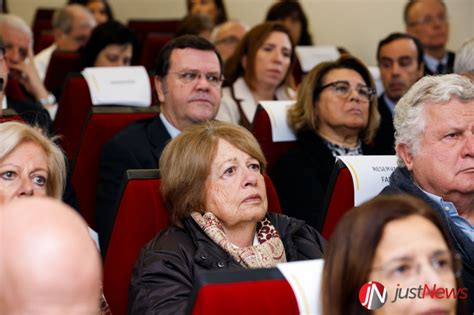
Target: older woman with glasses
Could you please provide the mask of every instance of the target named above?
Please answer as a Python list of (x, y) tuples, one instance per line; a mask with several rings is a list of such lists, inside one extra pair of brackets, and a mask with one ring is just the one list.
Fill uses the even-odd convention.
[(335, 157), (341, 155), (359, 155), (372, 153), (369, 146), (379, 125), (380, 116), (378, 112), (373, 81), (368, 70), (362, 62), (352, 56), (343, 56), (339, 60), (320, 64), (310, 71), (303, 81), (299, 89), (297, 103), (288, 110), (288, 122), (297, 135), (297, 145), (280, 158), (273, 169), (271, 175), (277, 189), (285, 214), (304, 220), (318, 229), (322, 227), (324, 216), (321, 212), (322, 203), (324, 198), (329, 180), (335, 161)]
[[(460, 282), (461, 266), (459, 255), (455, 252), (447, 231), (437, 215), (426, 203), (414, 197), (397, 195), (378, 197), (352, 210), (342, 218), (331, 237), (326, 250), (322, 286), (323, 315), (364, 314), (448, 314), (467, 314), (464, 303), (468, 296), (467, 288), (463, 288)], [(378, 293), (386, 301), (380, 301), (376, 292), (371, 298), (366, 289), (376, 282), (383, 286), (377, 286)], [(450, 298), (445, 295), (451, 291)]]

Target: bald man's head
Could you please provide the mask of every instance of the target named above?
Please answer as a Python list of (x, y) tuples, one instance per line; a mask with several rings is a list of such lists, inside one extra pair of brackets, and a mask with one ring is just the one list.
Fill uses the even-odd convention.
[(58, 201), (46, 198), (27, 198), (10, 203), (0, 210), (0, 230), (2, 230), (0, 264), (0, 279), (2, 286), (0, 293), (0, 300), (5, 308), (0, 313), (5, 314), (97, 314), (99, 310), (99, 304), (101, 293), (101, 263), (97, 249), (89, 235), (87, 225), (77, 213), (69, 207)]

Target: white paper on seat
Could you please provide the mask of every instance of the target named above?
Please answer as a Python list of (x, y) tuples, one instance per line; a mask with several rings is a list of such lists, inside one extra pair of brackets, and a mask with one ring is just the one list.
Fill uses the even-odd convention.
[(275, 142), (296, 141), (296, 137), (293, 131), (289, 126), (287, 119), (287, 114), (288, 108), (294, 104), (296, 101), (262, 101), (259, 103), (265, 110), (268, 114), (270, 119), (272, 130), (272, 141)]
[(389, 178), (390, 176), (397, 166), (397, 156), (393, 155), (380, 156), (370, 155), (362, 155), (358, 156), (340, 156), (336, 158), (340, 160), (349, 168), (352, 177), (354, 188), (354, 205), (357, 206), (366, 201), (378, 195), (383, 188), (389, 184)]
[(148, 74), (146, 70), (143, 66), (131, 66), (129, 67), (99, 67), (85, 68), (82, 73), (88, 85), (93, 105), (121, 105), (147, 107), (151, 105), (151, 88)]
[(278, 264), (277, 267), (291, 286), (297, 301), (300, 314), (313, 314), (317, 315), (322, 313), (321, 306), (321, 286), (322, 274), (324, 263), (323, 259), (319, 259), (315, 260), (310, 260), (293, 262)]
[(310, 71), (312, 68), (320, 63), (327, 61), (333, 61), (337, 60), (340, 56), (340, 54), (336, 46), (296, 46), (295, 51), (301, 67), (302, 71), (306, 73)]

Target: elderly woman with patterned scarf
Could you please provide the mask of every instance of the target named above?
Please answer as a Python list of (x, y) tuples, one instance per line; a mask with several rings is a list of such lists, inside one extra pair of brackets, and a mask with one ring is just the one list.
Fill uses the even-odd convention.
[(264, 179), (265, 158), (255, 138), (244, 128), (235, 124), (213, 121), (189, 127), (167, 145), (160, 159), (161, 181), (161, 193), (166, 206), (170, 212), (173, 225), (156, 236), (142, 251), (134, 267), (129, 294), (129, 314), (166, 313), (176, 314), (185, 312), (196, 274), (202, 271), (215, 270), (240, 270), (250, 268), (271, 268), (282, 262), (321, 258), (323, 253), (323, 240), (316, 230), (301, 221), (267, 211), (268, 204)]

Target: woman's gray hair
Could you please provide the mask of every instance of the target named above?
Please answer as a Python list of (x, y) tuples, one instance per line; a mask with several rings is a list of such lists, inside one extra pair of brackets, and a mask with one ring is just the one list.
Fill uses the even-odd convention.
[(17, 16), (12, 14), (0, 14), (0, 29), (6, 26), (7, 27), (17, 30), (25, 34), (29, 37), (29, 38), (32, 43), (33, 36), (32, 31), (28, 25), (24, 20)]
[[(474, 86), (470, 80), (463, 76), (455, 74), (447, 74), (449, 75), (431, 76), (425, 76), (413, 85), (403, 97), (399, 101), (395, 107), (394, 121), (395, 133), (395, 144), (396, 148), (400, 144), (405, 144), (408, 148), (412, 155), (416, 155), (419, 149), (422, 134), (425, 128), (425, 106), (431, 104), (442, 104), (447, 103), (454, 98), (462, 102), (474, 101)], [(404, 162), (399, 157), (398, 162), (399, 166), (405, 166)]]
[(454, 66), (454, 72), (457, 74), (461, 74), (470, 73), (474, 74), (474, 38), (470, 38), (461, 45), (460, 49), (456, 52), (456, 56)]

